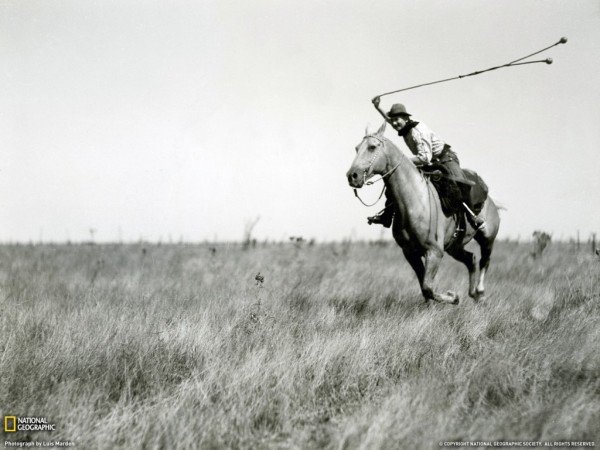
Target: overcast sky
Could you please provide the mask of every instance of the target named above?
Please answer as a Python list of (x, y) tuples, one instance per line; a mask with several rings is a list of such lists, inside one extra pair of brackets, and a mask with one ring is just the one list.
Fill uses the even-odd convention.
[[(554, 63), (514, 67), (383, 98), (383, 107), (403, 101), (410, 111), (455, 148), (464, 167), (475, 168), (488, 183), (493, 197), (504, 206), (500, 235), (527, 238), (535, 228), (553, 232), (557, 238), (600, 231), (600, 82), (600, 1), (311, 1), (49, 1), (2, 0), (0, 10), (0, 240), (87, 240), (93, 227), (98, 241), (150, 239), (241, 239), (245, 224), (260, 215), (255, 231), (256, 238), (281, 239), (291, 235), (329, 239), (380, 237), (380, 227), (366, 225), (366, 219), (383, 205), (365, 208), (355, 199), (345, 177), (367, 123), (378, 126), (382, 120), (369, 101), (375, 94), (503, 64), (549, 45), (566, 36), (570, 41), (538, 56), (554, 58)], [(366, 200), (377, 198), (379, 186), (364, 189)], [(399, 145), (402, 141), (388, 130), (387, 136)]]

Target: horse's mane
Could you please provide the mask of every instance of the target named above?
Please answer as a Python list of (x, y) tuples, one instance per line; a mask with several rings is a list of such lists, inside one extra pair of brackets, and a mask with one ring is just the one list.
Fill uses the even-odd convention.
[(404, 154), (396, 144), (388, 138), (382, 135), (380, 138), (383, 141), (388, 145), (394, 150), (396, 151), (402, 156), (406, 158), (406, 154), (405, 156)]
[[(369, 135), (379, 139), (387, 145), (393, 151), (397, 153), (401, 160), (401, 164), (400, 165), (413, 170), (418, 174), (422, 175), (422, 171), (415, 165), (411, 162), (409, 157), (392, 141), (388, 138), (383, 135), (383, 132), (379, 133)], [(385, 122), (383, 127), (381, 128), (385, 129)]]
[[(397, 152), (404, 161), (410, 159), (401, 151), (399, 147), (394, 144), (391, 140), (384, 136), (384, 133), (386, 128), (387, 122), (384, 121), (380, 128), (375, 132), (369, 132), (368, 127), (364, 139), (368, 137), (372, 137), (379, 140), (383, 142)], [(417, 170), (416, 166), (412, 166)]]

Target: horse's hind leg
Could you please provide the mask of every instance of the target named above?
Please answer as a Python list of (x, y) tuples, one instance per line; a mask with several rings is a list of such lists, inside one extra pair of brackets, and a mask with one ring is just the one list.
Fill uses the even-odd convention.
[(424, 273), (423, 282), (421, 287), (423, 296), (428, 300), (431, 299), (441, 303), (459, 304), (459, 297), (454, 293), (450, 293), (444, 294), (440, 293), (436, 293), (433, 289), (434, 280), (443, 256), (443, 252), (437, 248), (427, 249), (425, 254)]
[(477, 300), (476, 287), (478, 282), (476, 266), (476, 259), (473, 253), (468, 251), (461, 247), (462, 248), (454, 248), (448, 252), (452, 257), (458, 261), (463, 263), (467, 268), (469, 272), (469, 296)]
[(478, 300), (485, 298), (485, 288), (484, 283), (485, 275), (489, 266), (490, 261), (490, 257), (492, 252), (494, 242), (494, 238), (490, 238), (485, 236), (481, 234), (476, 234), (475, 239), (480, 246), (481, 252), (481, 257), (479, 263), (479, 278), (475, 293), (475, 299)]

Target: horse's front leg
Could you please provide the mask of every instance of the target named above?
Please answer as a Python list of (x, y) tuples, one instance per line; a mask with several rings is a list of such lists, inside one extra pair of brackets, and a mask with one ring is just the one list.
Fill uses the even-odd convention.
[(423, 283), (425, 272), (425, 268), (423, 262), (422, 255), (417, 251), (406, 248), (402, 248), (405, 257), (413, 269), (418, 279), (420, 287), (423, 288)]
[(424, 274), (422, 286), (422, 293), (426, 300), (433, 299), (431, 300), (442, 303), (459, 304), (459, 296), (455, 293), (449, 292), (445, 294), (441, 293), (435, 292), (433, 288), (435, 277), (439, 268), (443, 255), (443, 251), (437, 248), (431, 248), (425, 251)]

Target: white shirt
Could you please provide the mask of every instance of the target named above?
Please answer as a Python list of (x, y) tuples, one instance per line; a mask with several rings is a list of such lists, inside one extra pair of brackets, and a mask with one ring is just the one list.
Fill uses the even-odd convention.
[(403, 137), (406, 144), (412, 153), (425, 164), (429, 164), (433, 156), (438, 156), (442, 151), (446, 143), (438, 137), (429, 127), (422, 122), (419, 122), (418, 124), (409, 130), (407, 134)]

